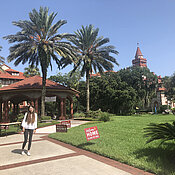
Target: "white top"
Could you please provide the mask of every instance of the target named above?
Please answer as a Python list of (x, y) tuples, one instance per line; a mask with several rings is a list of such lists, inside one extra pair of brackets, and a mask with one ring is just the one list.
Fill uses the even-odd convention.
[(25, 113), (24, 118), (22, 122), (22, 127), (24, 127), (26, 129), (36, 129), (37, 127), (37, 115), (35, 112), (35, 120), (33, 124), (32, 123), (28, 124), (27, 123), (26, 121), (27, 113)]

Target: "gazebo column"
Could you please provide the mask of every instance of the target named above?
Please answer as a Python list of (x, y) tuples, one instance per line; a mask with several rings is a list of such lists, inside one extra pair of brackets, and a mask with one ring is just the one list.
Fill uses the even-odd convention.
[(71, 119), (73, 119), (73, 100), (71, 98), (70, 103), (70, 109)]
[(34, 106), (34, 99), (31, 99), (31, 105)]
[(2, 102), (0, 102), (0, 122), (2, 122)]
[(38, 115), (38, 99), (39, 98), (35, 99), (35, 110)]
[(3, 121), (6, 122), (10, 122), (9, 117), (9, 110), (8, 101), (5, 101), (4, 104), (4, 117)]
[(61, 111), (61, 115), (59, 119), (61, 120), (65, 120), (65, 108), (64, 110), (65, 106), (64, 104), (65, 102), (65, 98), (61, 98), (60, 101), (61, 99), (60, 107)]
[(13, 110), (16, 115), (17, 112), (17, 106), (14, 102), (13, 104)]
[(19, 104), (18, 102), (16, 105), (16, 114), (18, 115), (20, 111)]
[(63, 98), (63, 115), (66, 119), (66, 98)]
[(16, 114), (18, 114), (18, 110), (17, 105), (16, 103), (13, 103), (13, 110), (14, 114), (18, 115)]

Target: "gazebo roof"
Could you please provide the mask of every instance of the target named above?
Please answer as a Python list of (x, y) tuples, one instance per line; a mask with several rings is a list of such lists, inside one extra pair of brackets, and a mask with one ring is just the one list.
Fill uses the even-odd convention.
[[(2, 91), (2, 93), (6, 91), (20, 90), (33, 89), (42, 89), (42, 77), (41, 77), (37, 75), (36, 76), (30, 77), (20, 81), (12, 84), (8, 86), (3, 86), (5, 87), (0, 88), (0, 94)], [(57, 83), (47, 79), (46, 82), (46, 89), (51, 89), (67, 91), (71, 91), (75, 93), (79, 93), (79, 92), (71, 88), (66, 87)]]

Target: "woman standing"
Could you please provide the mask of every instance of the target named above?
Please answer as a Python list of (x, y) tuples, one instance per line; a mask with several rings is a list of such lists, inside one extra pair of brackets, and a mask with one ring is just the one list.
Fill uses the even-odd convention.
[(29, 140), (27, 153), (26, 153), (29, 157), (30, 155), (30, 151), (29, 153), (31, 146), (32, 139), (33, 133), (37, 132), (36, 131), (37, 125), (37, 114), (36, 114), (33, 106), (29, 106), (28, 108), (28, 112), (26, 112), (24, 118), (22, 122), (22, 127), (23, 127), (22, 131), (24, 132), (24, 141), (22, 146), (22, 150), (21, 154), (23, 155), (25, 154), (24, 149), (26, 145), (28, 138), (28, 134), (29, 136)]

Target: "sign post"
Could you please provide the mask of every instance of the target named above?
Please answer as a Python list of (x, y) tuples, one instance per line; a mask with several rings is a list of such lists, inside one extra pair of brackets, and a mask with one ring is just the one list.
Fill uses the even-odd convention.
[(86, 128), (84, 129), (85, 131), (87, 141), (89, 141), (95, 139), (100, 138), (99, 132), (98, 131), (97, 126), (93, 126), (95, 127)]

